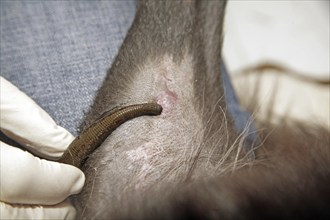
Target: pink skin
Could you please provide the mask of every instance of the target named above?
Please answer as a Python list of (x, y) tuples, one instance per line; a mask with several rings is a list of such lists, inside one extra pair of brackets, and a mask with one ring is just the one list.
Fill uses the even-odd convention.
[(177, 100), (177, 94), (173, 92), (166, 88), (166, 90), (159, 93), (159, 95), (157, 97), (157, 103), (163, 107), (163, 114), (166, 114), (170, 112), (174, 106)]
[(169, 56), (165, 56), (161, 62), (160, 62), (158, 74), (155, 75), (155, 81), (157, 85), (155, 89), (156, 93), (156, 102), (163, 107), (162, 116), (168, 116), (176, 108), (175, 106), (179, 104), (178, 102), (178, 98), (189, 97), (189, 93), (186, 93), (187, 89), (191, 89), (186, 82), (192, 80), (192, 76), (188, 73), (193, 72), (190, 69), (192, 65), (190, 56), (187, 56), (187, 59), (183, 60), (179, 65), (173, 61), (173, 57)]

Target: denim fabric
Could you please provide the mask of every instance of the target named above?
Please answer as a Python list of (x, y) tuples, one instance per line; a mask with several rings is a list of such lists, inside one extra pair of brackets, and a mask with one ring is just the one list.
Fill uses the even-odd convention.
[(255, 156), (253, 149), (258, 144), (258, 138), (254, 124), (252, 119), (250, 113), (243, 109), (239, 104), (232, 85), (230, 79), (230, 77), (225, 66), (223, 62), (221, 62), (221, 69), (225, 95), (227, 106), (227, 110), (230, 114), (234, 122), (234, 125), (239, 132), (243, 132), (245, 138), (244, 147), (245, 152), (248, 153), (250, 158), (254, 160)]
[(82, 122), (84, 114), (91, 104), (96, 91), (99, 87), (106, 74), (106, 71), (110, 66), (133, 20), (136, 6), (134, 1), (6, 1), (0, 0), (1, 28), (0, 73), (32, 98), (53, 117), (56, 122), (76, 135), (78, 126)]
[[(88, 109), (98, 88), (101, 84), (131, 24), (134, 17), (136, 1), (0, 1), (1, 28), (0, 73), (32, 98), (53, 117), (56, 122), (77, 136), (77, 129), (82, 121), (84, 114)], [(227, 74), (223, 69), (228, 110), (232, 113), (237, 129), (242, 130), (247, 122), (249, 115), (240, 109)]]

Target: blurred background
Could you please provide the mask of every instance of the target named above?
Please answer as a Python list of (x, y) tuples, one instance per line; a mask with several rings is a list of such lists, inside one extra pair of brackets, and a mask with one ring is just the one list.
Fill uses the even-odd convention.
[[(295, 120), (322, 125), (330, 130), (330, 73), (330, 44), (329, 29), (330, 25), (329, 10), (329, 1), (248, 1), (230, 0), (228, 4), (225, 22), (223, 55), (236, 92), (242, 106), (257, 113), (253, 116), (261, 120), (270, 119), (272, 123), (278, 123), (283, 116), (287, 120)], [(251, 102), (250, 96), (254, 96), (257, 100), (257, 104)]]

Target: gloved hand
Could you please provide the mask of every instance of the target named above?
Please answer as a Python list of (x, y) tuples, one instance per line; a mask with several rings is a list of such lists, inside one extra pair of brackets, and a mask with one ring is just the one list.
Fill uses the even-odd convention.
[[(0, 158), (0, 219), (73, 219), (77, 213), (68, 200), (64, 201), (70, 195), (79, 193), (84, 185), (85, 177), (83, 173), (78, 168), (71, 166), (39, 158), (26, 151), (13, 147), (1, 142), (0, 147), (1, 151)], [(55, 123), (49, 115), (27, 96), (4, 78), (0, 77), (0, 89), (1, 131), (5, 134), (19, 143), (35, 154), (48, 159), (58, 159), (74, 138), (69, 132)]]

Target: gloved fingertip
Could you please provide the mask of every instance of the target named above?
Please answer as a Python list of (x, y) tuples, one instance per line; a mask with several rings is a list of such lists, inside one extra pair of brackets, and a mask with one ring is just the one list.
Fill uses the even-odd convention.
[(77, 168), (75, 168), (75, 169), (79, 170), (75, 172), (77, 172), (77, 175), (75, 179), (74, 178), (74, 183), (71, 188), (70, 191), (70, 195), (76, 194), (80, 193), (84, 185), (85, 181), (85, 177), (84, 173)]
[(48, 220), (57, 219), (72, 219), (72, 220), (76, 218), (77, 213), (76, 209), (72, 206), (70, 202), (66, 201), (52, 206), (33, 205), (29, 205), (15, 204), (5, 203), (0, 201), (0, 219), (50, 219)]

